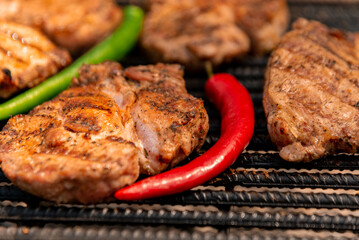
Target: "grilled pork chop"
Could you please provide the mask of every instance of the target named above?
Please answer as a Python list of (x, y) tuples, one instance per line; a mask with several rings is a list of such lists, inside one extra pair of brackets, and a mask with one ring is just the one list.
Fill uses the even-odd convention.
[(0, 21), (0, 63), (1, 67), (0, 76), (0, 98), (7, 98), (17, 92), (26, 88), (30, 88), (45, 80), (49, 76), (53, 75), (63, 68), (71, 62), (70, 54), (65, 50), (57, 47), (46, 37), (40, 32), (27, 26), (22, 25), (10, 22)]
[(26, 0), (0, 0), (0, 19), (12, 21), (38, 28), (54, 41), (56, 44), (69, 50), (72, 55), (76, 56), (82, 53), (104, 38), (117, 27), (122, 18), (122, 12), (113, 0)]
[(168, 65), (158, 64), (154, 66), (130, 67), (125, 70), (125, 76), (140, 84), (134, 88), (138, 99), (132, 107), (131, 114), (135, 123), (136, 129), (145, 158), (140, 159), (141, 172), (152, 175), (174, 166), (181, 161), (193, 151), (198, 150), (203, 144), (209, 127), (208, 122), (208, 115), (203, 105), (203, 101), (194, 97), (187, 93), (183, 77), (183, 70), (177, 65)]
[(268, 131), (273, 142), (277, 144), (282, 158), (289, 161), (310, 161), (324, 156), (342, 151), (355, 154), (359, 145), (359, 111), (358, 107), (359, 99), (359, 37), (352, 33), (329, 28), (318, 22), (299, 19), (293, 24), (293, 30), (287, 33), (280, 42), (279, 46), (272, 54), (268, 64), (264, 89), (263, 104), (267, 119)]
[(101, 201), (107, 198), (116, 190), (135, 181), (141, 171), (148, 174), (154, 174), (184, 159), (192, 151), (202, 145), (208, 129), (208, 117), (203, 106), (203, 101), (190, 96), (184, 87), (183, 72), (175, 65), (163, 65), (131, 67), (123, 71), (120, 65), (114, 62), (108, 62), (97, 65), (85, 65), (80, 69), (78, 78), (74, 79), (73, 86), (52, 100), (34, 108), (28, 115), (17, 115), (9, 120), (0, 135), (0, 158), (3, 172), (15, 185), (37, 196), (58, 202), (73, 202), (92, 203)]
[(203, 62), (208, 61), (217, 66), (223, 62), (229, 61), (242, 56), (249, 52), (251, 48), (257, 54), (264, 54), (271, 50), (279, 41), (280, 37), (286, 29), (288, 22), (288, 8), (285, 0), (225, 0), (221, 1), (213, 0), (185, 0), (181, 1), (173, 0), (151, 0), (149, 6), (149, 11), (146, 16), (144, 23), (143, 32), (140, 39), (143, 47), (155, 61), (177, 62), (182, 64), (191, 69), (203, 68)]

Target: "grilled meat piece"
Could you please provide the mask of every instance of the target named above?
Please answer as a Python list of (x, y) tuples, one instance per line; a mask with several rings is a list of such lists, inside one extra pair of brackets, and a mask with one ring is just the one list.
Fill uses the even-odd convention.
[(359, 37), (352, 33), (329, 28), (318, 22), (299, 19), (293, 25), (293, 30), (287, 33), (280, 42), (279, 46), (272, 54), (268, 64), (264, 89), (263, 103), (266, 115), (268, 131), (272, 140), (278, 147), (282, 158), (289, 161), (309, 161), (320, 158), (326, 155), (341, 152), (355, 153), (359, 145), (359, 111), (358, 107), (359, 99)]
[(33, 87), (43, 81), (48, 77), (56, 73), (71, 62), (70, 54), (65, 50), (61, 49), (56, 46), (46, 37), (40, 32), (27, 26), (22, 25), (10, 22), (0, 21), (0, 63), (1, 67), (0, 76), (0, 98), (9, 98), (11, 95), (24, 89)]
[(146, 15), (142, 34), (140, 39), (142, 45), (148, 52), (155, 61), (177, 62), (182, 64), (189, 68), (195, 69), (203, 67), (203, 61), (209, 61), (216, 66), (225, 61), (246, 53), (249, 49), (249, 39), (245, 33), (236, 26), (234, 13), (228, 5), (220, 1), (212, 0), (187, 0), (181, 1), (169, 0), (167, 1), (158, 1), (151, 6), (151, 10)]
[(103, 39), (117, 27), (122, 18), (122, 13), (120, 9), (113, 0), (64, 0), (60, 1), (56, 0), (0, 0), (0, 19), (12, 21), (38, 28), (54, 41), (58, 45), (63, 47), (69, 50), (73, 56), (77, 56), (85, 51)]
[(131, 114), (135, 123), (136, 129), (145, 157), (140, 159), (141, 172), (147, 174), (154, 175), (168, 168), (174, 166), (203, 145), (209, 127), (208, 122), (208, 116), (201, 99), (196, 98), (187, 93), (183, 77), (183, 72), (178, 65), (168, 65), (158, 64), (154, 66), (130, 67), (125, 70), (125, 75), (129, 78), (140, 83), (136, 88), (137, 101), (132, 107)]
[(289, 21), (289, 11), (286, 0), (226, 0), (234, 11), (237, 25), (247, 33), (250, 39), (252, 52), (256, 55), (263, 55), (271, 51), (279, 42), (281, 37), (288, 27)]
[[(138, 150), (131, 140), (134, 135), (133, 122), (128, 120), (129, 116), (129, 109), (119, 107), (116, 103), (116, 97), (130, 101), (134, 96), (123, 94), (129, 87), (122, 75), (122, 71), (118, 64), (106, 64), (107, 66), (94, 67), (91, 80), (99, 80), (83, 86), (77, 86), (65, 91), (54, 99), (34, 108), (28, 115), (17, 115), (9, 120), (0, 135), (0, 158), (2, 162), (2, 169), (6, 176), (16, 185), (22, 189), (40, 197), (58, 202), (77, 202), (88, 203), (101, 201), (108, 197), (117, 189), (134, 182), (139, 175)], [(80, 72), (80, 79), (83, 72), (91, 69), (85, 67)]]
[[(0, 135), (0, 158), (3, 172), (17, 186), (37, 196), (58, 202), (73, 202), (92, 203), (101, 201), (109, 197), (115, 190), (132, 183), (138, 178), (140, 171), (147, 173), (154, 174), (184, 159), (192, 151), (202, 144), (208, 129), (208, 118), (201, 100), (196, 99), (188, 94), (185, 89), (181, 71), (174, 65), (141, 66), (129, 68), (123, 71), (118, 63), (108, 62), (96, 65), (84, 65), (79, 72), (79, 77), (73, 80), (72, 87), (53, 99), (35, 108), (27, 115), (17, 115), (9, 120)], [(184, 112), (192, 115), (188, 118), (183, 116)], [(193, 133), (189, 137), (188, 132)]]
[(215, 66), (242, 56), (248, 53), (252, 44), (252, 50), (257, 54), (264, 54), (271, 50), (279, 41), (280, 37), (287, 27), (289, 14), (287, 5), (285, 0), (225, 0), (221, 1), (213, 0), (186, 0), (182, 1), (172, 0), (151, 0), (149, 6), (149, 11), (145, 18), (143, 30), (140, 40), (143, 47), (153, 59), (155, 61), (178, 62), (190, 69), (195, 69), (202, 68), (205, 61), (209, 61)]

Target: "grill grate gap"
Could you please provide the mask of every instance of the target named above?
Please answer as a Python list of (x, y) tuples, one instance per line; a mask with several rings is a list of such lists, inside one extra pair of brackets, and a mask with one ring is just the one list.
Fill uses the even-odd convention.
[[(21, 225), (28, 226), (34, 235), (45, 234), (40, 229), (47, 224), (54, 224), (52, 230), (58, 231), (57, 236), (86, 238), (87, 234), (80, 234), (70, 227), (78, 225), (84, 226), (84, 232), (99, 229), (90, 225), (96, 223), (109, 228), (131, 224), (142, 226), (138, 232), (138, 236), (144, 236), (148, 225), (157, 230), (149, 234), (157, 234), (158, 226), (166, 224), (176, 226), (167, 231), (172, 231), (186, 239), (192, 238), (195, 232), (197, 239), (216, 239), (212, 236), (237, 237), (232, 230), (241, 226), (249, 238), (256, 235), (260, 239), (274, 239), (279, 235), (263, 234), (261, 229), (252, 236), (251, 228), (272, 229), (310, 229), (315, 230), (307, 239), (332, 239), (318, 234), (317, 230), (340, 231), (337, 236), (345, 238), (343, 231), (350, 231), (348, 239), (353, 239), (359, 228), (359, 196), (357, 192), (359, 188), (359, 158), (357, 154), (350, 155), (340, 154), (309, 163), (287, 163), (280, 158), (268, 135), (262, 101), (263, 80), (268, 56), (262, 58), (258, 57), (250, 57), (218, 68), (215, 72), (226, 72), (234, 75), (250, 92), (254, 103), (256, 120), (254, 136), (246, 150), (228, 170), (214, 179), (191, 191), (172, 196), (126, 204), (113, 200), (100, 206), (58, 205), (44, 201), (22, 191), (11, 184), (0, 170), (0, 217), (3, 222), (12, 222), (16, 224), (0, 225), (0, 233), (15, 231), (20, 235)], [(290, 0), (291, 21), (301, 17), (319, 20), (333, 27), (338, 27), (353, 31), (358, 31), (359, 13), (359, 3), (328, 3), (331, 1), (302, 1)], [(220, 137), (220, 118), (218, 112), (205, 96), (203, 89), (207, 76), (205, 72), (193, 73), (185, 73), (187, 88), (191, 94), (204, 99), (206, 108), (210, 116), (210, 130), (202, 150), (208, 150)], [(149, 63), (138, 46), (132, 54), (122, 61), (124, 66), (144, 64)], [(217, 233), (210, 235), (200, 234), (192, 229), (200, 226), (212, 226)], [(124, 234), (132, 239), (135, 233), (129, 231), (112, 232), (117, 236)], [(144, 1), (118, 0), (120, 4), (136, 3), (140, 4)], [(209, 211), (199, 210), (201, 206), (210, 207)], [(282, 232), (283, 239), (300, 239), (288, 237)], [(190, 160), (199, 155), (192, 154)], [(169, 210), (168, 206), (177, 207)], [(321, 212), (312, 210), (320, 208)], [(63, 232), (66, 227), (68, 235)], [(37, 228), (39, 233), (35, 234)]]

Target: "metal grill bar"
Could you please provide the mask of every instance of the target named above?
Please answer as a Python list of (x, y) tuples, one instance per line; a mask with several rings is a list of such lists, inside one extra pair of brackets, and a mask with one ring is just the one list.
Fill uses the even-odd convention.
[(73, 224), (76, 223), (91, 223), (94, 221), (109, 224), (151, 224), (160, 225), (164, 224), (171, 225), (177, 225), (225, 227), (244, 227), (251, 228), (255, 227), (268, 228), (310, 229), (343, 231), (346, 230), (357, 231), (359, 228), (359, 217), (354, 214), (341, 214), (333, 211), (333, 215), (325, 215), (308, 213), (281, 209), (264, 209), (260, 210), (254, 209), (238, 209), (215, 211), (201, 211), (183, 210), (183, 211), (163, 209), (149, 209), (133, 208), (126, 206), (127, 207), (109, 208), (73, 208), (57, 207), (35, 208), (29, 207), (25, 208), (21, 207), (0, 207), (1, 216), (0, 220), (7, 221), (21, 221), (27, 223), (31, 222), (35, 223), (44, 223), (48, 222)]
[(352, 233), (322, 232), (306, 230), (293, 230), (289, 231), (277, 230), (272, 231), (268, 230), (258, 229), (249, 230), (241, 228), (231, 228), (227, 230), (220, 230), (212, 228), (177, 228), (165, 226), (152, 227), (144, 226), (134, 226), (130, 225), (118, 226), (86, 225), (80, 225), (70, 226), (58, 224), (47, 224), (43, 226), (19, 226), (15, 223), (7, 222), (0, 227), (0, 234), (5, 239), (15, 239), (22, 240), (35, 239), (39, 240), (58, 239), (80, 239), (95, 240), (102, 239), (111, 240), (126, 239), (141, 240), (145, 239), (168, 240), (186, 240), (190, 239), (203, 240), (223, 240), (227, 239), (236, 240), (246, 240), (253, 239), (253, 235), (258, 240), (277, 240), (279, 235), (281, 240), (307, 240), (311, 239), (322, 240), (350, 240), (355, 239), (359, 236)]
[[(275, 148), (268, 149), (270, 152), (263, 151), (265, 149), (261, 149), (261, 151), (254, 152), (252, 151), (243, 153), (233, 165), (233, 168), (241, 167), (246, 168), (271, 168), (278, 169), (282, 168), (289, 169), (316, 169), (321, 170), (325, 169), (332, 170), (358, 170), (359, 166), (358, 155), (341, 154), (332, 156), (328, 156), (320, 160), (307, 163), (294, 163), (285, 161), (279, 157), (279, 154), (272, 150)], [(259, 142), (254, 143), (259, 145)], [(261, 139), (260, 137), (257, 138)]]
[(359, 209), (359, 196), (352, 194), (341, 194), (322, 192), (317, 193), (315, 192), (286, 191), (270, 190), (266, 189), (264, 190), (259, 189), (255, 190), (227, 191), (203, 190), (190, 191), (177, 196), (172, 196), (160, 199), (151, 200), (147, 200), (146, 203), (158, 203), (165, 204), (169, 202), (173, 204), (180, 204), (184, 202), (195, 205), (214, 205), (219, 206), (222, 208), (226, 206), (242, 206), (271, 207), (314, 208), (329, 208), (348, 209), (355, 210)]
[[(280, 236), (284, 239), (316, 239), (350, 239), (359, 238), (357, 234), (359, 224), (359, 195), (355, 194), (359, 187), (359, 155), (340, 154), (309, 163), (289, 163), (280, 158), (268, 135), (262, 103), (262, 91), (264, 80), (264, 74), (268, 57), (249, 57), (240, 61), (219, 67), (215, 72), (226, 72), (234, 75), (250, 92), (254, 102), (256, 122), (254, 136), (247, 149), (227, 171), (216, 178), (191, 191), (159, 199), (153, 199), (131, 203), (125, 203), (113, 200), (108, 203), (96, 206), (68, 205), (59, 205), (39, 199), (14, 187), (0, 170), (0, 218), (3, 223), (0, 227), (0, 236), (16, 237), (20, 239), (46, 239), (48, 235), (60, 239), (80, 239), (84, 238), (95, 239), (103, 237), (111, 240), (111, 236), (133, 239), (141, 239), (154, 236), (160, 240), (162, 235), (167, 239), (253, 239), (275, 239)], [(319, 20), (331, 26), (359, 32), (359, 1), (349, 0), (340, 3), (329, 0), (289, 0), (292, 21), (299, 17)], [(205, 152), (219, 139), (221, 119), (216, 109), (207, 99), (203, 90), (207, 76), (205, 72), (193, 73), (185, 73), (186, 83), (190, 93), (205, 100), (205, 105), (210, 117), (210, 130), (203, 148)], [(137, 49), (121, 63), (125, 66), (147, 64), (147, 59), (143, 57), (140, 49)], [(208, 227), (215, 233), (207, 234), (197, 228)], [(295, 234), (282, 230), (269, 231), (273, 229), (294, 229)], [(189, 159), (195, 158), (199, 154), (192, 154)], [(130, 2), (118, 0), (124, 5)], [(143, 1), (135, 0), (135, 3), (143, 4)], [(163, 225), (174, 225), (163, 229)], [(24, 233), (23, 225), (28, 228)], [(311, 229), (316, 231), (302, 230), (300, 229)]]
[(316, 172), (290, 172), (275, 170), (252, 170), (244, 169), (242, 170), (237, 170), (232, 174), (224, 174), (216, 179), (214, 183), (215, 186), (227, 186), (227, 187), (239, 185), (249, 187), (288, 187), (292, 188), (296, 187), (303, 188), (320, 188), (324, 189), (328, 188), (339, 189), (359, 189), (359, 175), (350, 173), (344, 173), (346, 174), (338, 173)]

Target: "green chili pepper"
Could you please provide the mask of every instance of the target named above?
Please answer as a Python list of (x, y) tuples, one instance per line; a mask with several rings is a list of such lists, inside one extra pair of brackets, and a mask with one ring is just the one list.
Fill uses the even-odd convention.
[(106, 60), (113, 60), (117, 61), (124, 57), (134, 46), (141, 30), (144, 14), (141, 8), (134, 6), (127, 6), (123, 8), (124, 14), (124, 18), (122, 24), (107, 38), (80, 57), (69, 66), (57, 74), (38, 85), (20, 94), (4, 103), (0, 104), (0, 120), (4, 120), (14, 115), (26, 112), (38, 105), (52, 98), (69, 87), (70, 84), (73, 77), (78, 75), (78, 70), (82, 64), (94, 64), (102, 62)]

